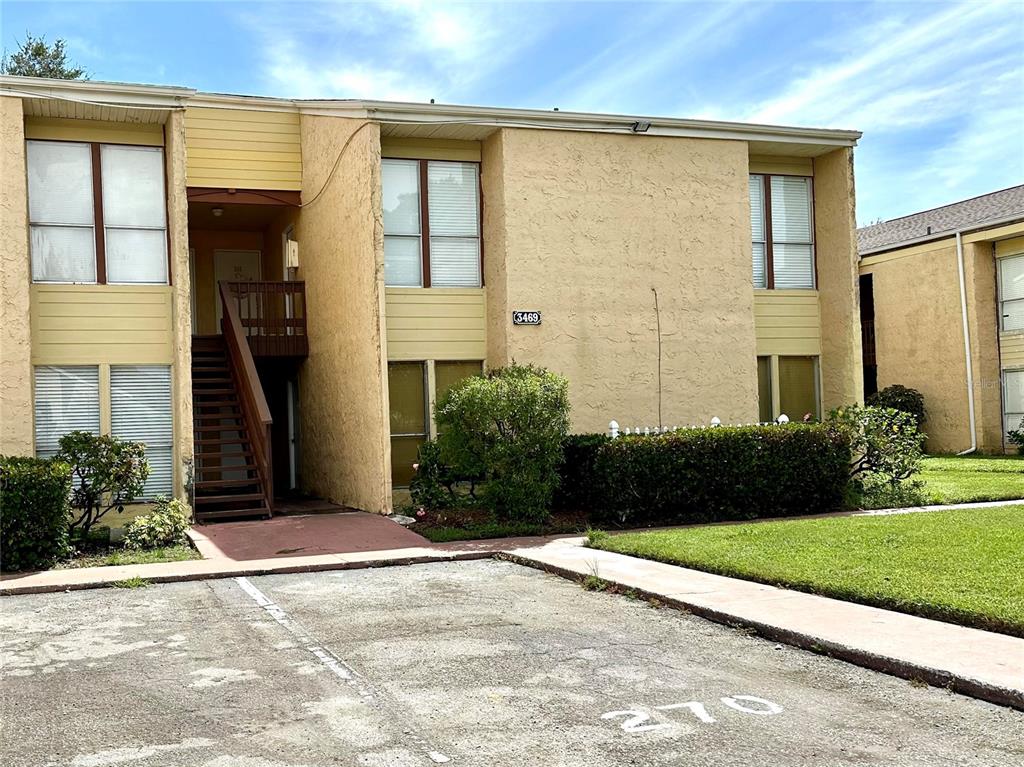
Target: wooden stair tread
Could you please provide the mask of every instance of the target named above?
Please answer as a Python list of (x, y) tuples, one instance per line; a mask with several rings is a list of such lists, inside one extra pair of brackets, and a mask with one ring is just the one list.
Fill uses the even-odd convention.
[(271, 517), (270, 511), (264, 506), (258, 507), (228, 510), (207, 511), (205, 512), (197, 510), (196, 517), (199, 522), (208, 519), (261, 516)]
[(225, 503), (236, 503), (254, 501), (263, 501), (264, 497), (262, 493), (250, 493), (246, 494), (207, 495), (197, 495), (194, 502), (198, 505)]

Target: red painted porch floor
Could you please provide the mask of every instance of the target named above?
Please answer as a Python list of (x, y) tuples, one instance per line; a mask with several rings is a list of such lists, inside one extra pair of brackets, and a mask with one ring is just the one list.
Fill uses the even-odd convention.
[(356, 511), (347, 511), (338, 513), (315, 513), (291, 516), (276, 516), (269, 520), (215, 523), (194, 526), (191, 537), (204, 558), (240, 561), (298, 557), (400, 549), (429, 546), (430, 542), (382, 515)]

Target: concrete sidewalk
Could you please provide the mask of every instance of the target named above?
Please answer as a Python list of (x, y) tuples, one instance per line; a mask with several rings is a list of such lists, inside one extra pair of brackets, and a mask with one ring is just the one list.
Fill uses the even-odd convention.
[(583, 547), (580, 539), (566, 539), (538, 548), (511, 550), (501, 555), (516, 562), (573, 578), (593, 576), (715, 621), (755, 629), (761, 636), (828, 655), (880, 671), (946, 688), (978, 698), (1024, 710), (1024, 639), (838, 600)]

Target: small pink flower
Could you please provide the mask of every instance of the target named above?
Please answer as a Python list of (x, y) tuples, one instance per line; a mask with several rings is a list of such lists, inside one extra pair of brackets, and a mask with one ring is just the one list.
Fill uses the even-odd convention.
[(425, 509), (421, 508), (416, 511), (416, 516), (421, 518), (426, 516), (426, 512)]

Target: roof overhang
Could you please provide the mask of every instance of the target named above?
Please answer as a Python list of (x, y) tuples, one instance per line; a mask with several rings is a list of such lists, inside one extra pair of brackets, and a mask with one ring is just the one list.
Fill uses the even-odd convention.
[[(873, 256), (955, 237), (958, 233), (962, 235), (967, 235), (1014, 224), (1024, 222), (1024, 213), (1018, 213), (1010, 216), (985, 221), (954, 229), (933, 232), (928, 235), (901, 241), (859, 251), (859, 258), (863, 259)], [(1015, 231), (1008, 232), (992, 232), (992, 239), (996, 240), (1017, 235)]]
[(134, 122), (163, 123), (172, 110), (182, 109), (189, 98), (195, 94), (195, 90), (179, 87), (142, 85), (93, 81), (77, 81), (0, 75), (0, 95), (22, 98), (26, 116), (101, 120), (115, 122)]

